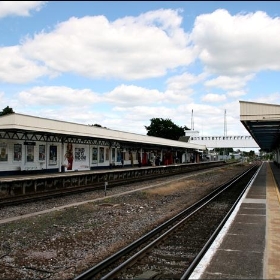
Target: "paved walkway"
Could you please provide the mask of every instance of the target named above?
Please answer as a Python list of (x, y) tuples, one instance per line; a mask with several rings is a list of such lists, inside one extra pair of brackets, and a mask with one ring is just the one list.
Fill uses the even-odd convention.
[(207, 253), (201, 261), (190, 277), (190, 279), (280, 279), (280, 196), (278, 186), (280, 182), (280, 170), (271, 162), (264, 162), (259, 171), (256, 177), (252, 182), (221, 232), (216, 239)]

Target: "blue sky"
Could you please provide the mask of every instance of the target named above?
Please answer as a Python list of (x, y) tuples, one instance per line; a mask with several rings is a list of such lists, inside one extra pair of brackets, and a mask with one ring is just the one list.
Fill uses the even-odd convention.
[[(280, 104), (280, 91), (279, 87), (280, 75), (280, 2), (275, 1), (52, 1), (0, 1), (0, 110), (10, 105), (14, 112), (84, 124), (98, 124), (111, 129), (142, 134), (148, 133), (145, 127), (149, 125), (152, 118), (171, 119), (175, 124), (198, 130), (201, 136), (224, 135), (225, 127), (227, 135), (245, 135), (249, 134), (240, 122), (240, 109), (239, 100), (275, 104)], [(192, 113), (194, 126), (191, 125)]]

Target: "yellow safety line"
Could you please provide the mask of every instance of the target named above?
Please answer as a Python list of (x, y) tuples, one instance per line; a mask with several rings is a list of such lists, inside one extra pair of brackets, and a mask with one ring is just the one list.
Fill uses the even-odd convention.
[[(265, 254), (264, 269), (264, 279), (280, 279), (280, 272), (279, 268), (280, 258), (280, 246), (279, 242), (280, 238), (280, 222), (279, 218), (280, 208), (280, 196), (278, 186), (271, 168), (270, 164), (268, 162), (267, 176), (268, 174), (266, 183), (267, 187), (266, 193), (267, 197), (267, 207), (266, 236)], [(275, 196), (275, 190), (277, 196)]]
[(272, 173), (272, 177), (274, 184), (274, 185), (276, 192), (279, 203), (280, 203), (280, 194), (277, 182), (276, 181), (275, 177), (272, 171), (270, 164), (269, 165), (271, 175)]

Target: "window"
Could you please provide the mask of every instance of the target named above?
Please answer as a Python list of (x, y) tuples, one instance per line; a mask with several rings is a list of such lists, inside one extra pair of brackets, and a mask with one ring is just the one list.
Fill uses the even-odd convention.
[(122, 156), (121, 148), (120, 150), (118, 147), (117, 152), (117, 162), (121, 162)]
[(20, 144), (14, 144), (14, 161), (21, 161), (22, 159), (22, 145)]
[(99, 163), (103, 163), (104, 161), (104, 147), (99, 147)]
[(5, 143), (0, 143), (0, 161), (8, 161), (7, 146), (7, 144)]
[(45, 145), (39, 145), (39, 161), (45, 161)]
[(115, 150), (117, 149), (113, 148), (112, 149), (112, 161), (115, 162)]
[(26, 148), (26, 161), (29, 162), (34, 162), (34, 146), (32, 145), (27, 145)]
[(52, 165), (56, 165), (57, 163), (57, 146), (52, 145), (50, 146), (49, 155), (49, 164)]
[(92, 150), (92, 163), (97, 163), (98, 155), (98, 151), (97, 147), (93, 147)]

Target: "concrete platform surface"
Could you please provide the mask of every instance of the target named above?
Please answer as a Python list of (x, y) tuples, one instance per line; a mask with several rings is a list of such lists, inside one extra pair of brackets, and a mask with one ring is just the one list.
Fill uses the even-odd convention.
[(280, 196), (279, 192), (280, 174), (280, 169), (272, 162), (263, 162), (255, 178), (244, 194), (241, 200), (211, 247), (193, 272), (189, 279), (280, 279)]

